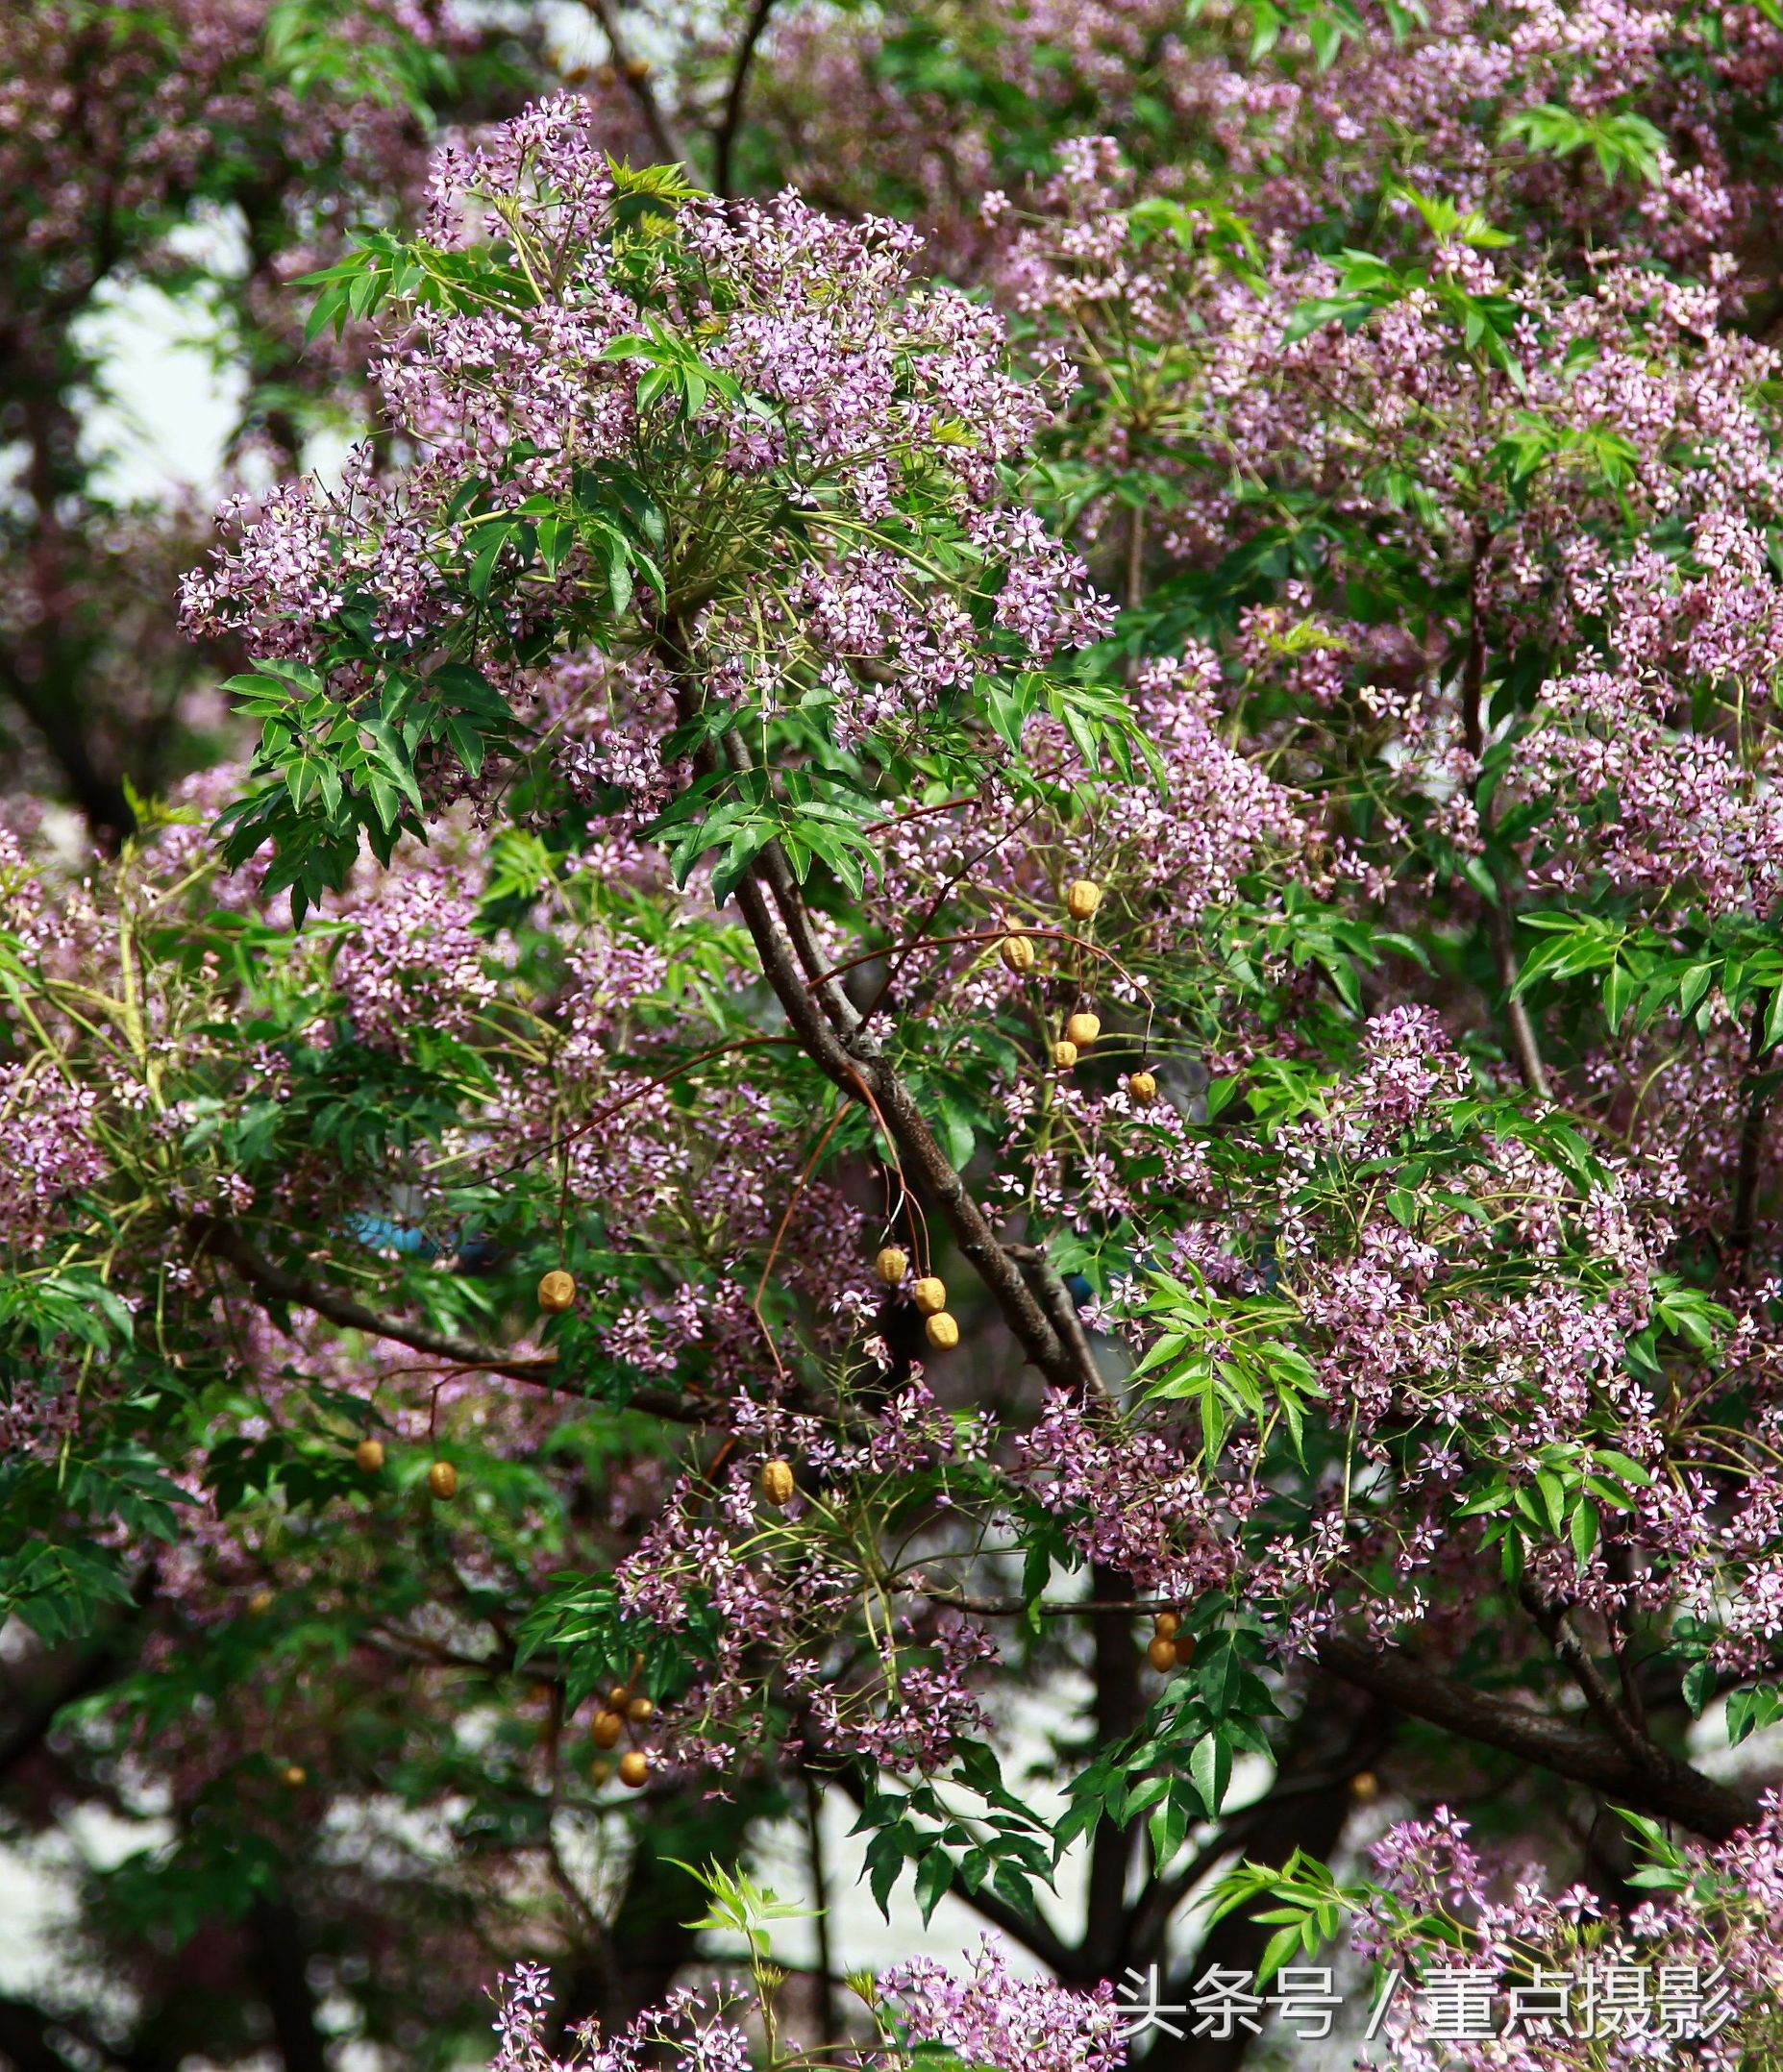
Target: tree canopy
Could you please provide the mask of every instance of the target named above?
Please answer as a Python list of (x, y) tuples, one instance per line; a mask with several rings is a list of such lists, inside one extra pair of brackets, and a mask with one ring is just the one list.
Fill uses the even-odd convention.
[[(1783, 2050), (1783, 397), (1777, 262), (1783, 9), (1605, 0), (974, 0), (594, 9), (586, 64), (547, 16), (310, 0), (37, 0), (0, 25), (0, 417), (10, 441), (0, 728), (17, 748), (0, 816), (0, 1836), (75, 1867), (56, 1976), (0, 1993), (0, 2059), (26, 2072), (246, 2063), (486, 2065), (512, 2072), (663, 2062), (1054, 2072), (1313, 2065), (1325, 2035), (1402, 2067), (1775, 2066)], [(214, 531), (183, 498), (120, 500), (82, 420), (111, 381), (95, 315), (149, 291), (173, 299), (244, 398)], [(977, 1916), (994, 1946), (846, 1980), (839, 1911), (852, 1889)], [(792, 1971), (772, 1924), (803, 1911), (815, 1961)], [(803, 1908), (763, 1882), (797, 1831)], [(1180, 2024), (1122, 2018), (1136, 1979)]]

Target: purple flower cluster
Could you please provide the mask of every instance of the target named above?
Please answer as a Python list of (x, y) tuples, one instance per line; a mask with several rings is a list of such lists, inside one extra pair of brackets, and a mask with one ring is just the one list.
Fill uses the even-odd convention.
[[(713, 694), (776, 707), (827, 697), (839, 741), (906, 725), (1003, 659), (1031, 665), (1107, 631), (1110, 609), (1091, 589), (1083, 562), (1007, 500), (1000, 470), (1023, 459), (1048, 408), (1010, 370), (1002, 321), (979, 302), (918, 277), (914, 234), (887, 221), (836, 222), (788, 193), (768, 205), (683, 202), (671, 252), (621, 266), (605, 234), (615, 210), (614, 182), (582, 103), (568, 95), (537, 106), (469, 153), (447, 147), (434, 168), (432, 223), (441, 244), (498, 257), (517, 284), (504, 306), (407, 309), (389, 325), (379, 373), (388, 421), (415, 456), (400, 475), (374, 476), (362, 448), (336, 490), (298, 481), (224, 513), (234, 542), (186, 583), (184, 615), (194, 633), (244, 632), (265, 653), (314, 659), (347, 599), (364, 603), (383, 641), (408, 652), (456, 638), (514, 693), (551, 703), (552, 666), (517, 668), (507, 644), (551, 620), (572, 628), (600, 561), (578, 545), (551, 579), (524, 590), (515, 581), (492, 629), (467, 612), (461, 569), (477, 549), (474, 526), (538, 496), (573, 512), (582, 470), (625, 467), (663, 511), (666, 593), (649, 612), (683, 624)], [(703, 372), (681, 407), (640, 388), (662, 357), (652, 337)], [(453, 500), (469, 478), (490, 481), (491, 510), (470, 522)], [(585, 778), (593, 745), (568, 735), (565, 767)], [(988, 629), (970, 609), (975, 595), (990, 601)], [(647, 664), (631, 702), (651, 698)]]

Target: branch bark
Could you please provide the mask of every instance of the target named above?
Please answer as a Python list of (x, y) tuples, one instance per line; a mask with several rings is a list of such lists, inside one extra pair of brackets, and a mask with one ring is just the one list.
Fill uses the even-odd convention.
[(731, 200), (734, 146), (741, 125), (749, 75), (755, 51), (775, 5), (775, 0), (755, 0), (734, 58), (723, 112), (714, 139), (713, 192), (721, 199)]
[[(808, 972), (796, 942), (810, 927), (802, 896), (779, 843), (768, 843), (736, 885), (734, 896), (763, 973), (796, 1039), (816, 1066), (843, 1092), (874, 1111), (910, 1176), (935, 1203), (963, 1257), (978, 1275), (1027, 1356), (1055, 1387), (1077, 1390), (1086, 1382), (1076, 1349), (1063, 1339), (1008, 1248), (1003, 1244), (931, 1131), (906, 1083), (880, 1056), (872, 1032), (846, 1002), (843, 1016), (806, 981), (824, 971), (813, 940), (806, 948), (817, 968)], [(671, 621), (656, 631), (656, 650), (675, 685), (678, 718), (685, 725), (699, 713), (701, 703), (685, 629)], [(720, 748), (706, 738), (691, 756), (697, 777), (713, 777), (724, 767)]]
[(1591, 1707), (1623, 1752), (1636, 1762), (1647, 1765), (1655, 1759), (1665, 1761), (1665, 1755), (1628, 1716), (1610, 1690), (1586, 1645), (1570, 1621), (1566, 1604), (1546, 1604), (1525, 1582), (1519, 1595)]
[(1344, 1637), (1330, 1636), (1320, 1642), (1315, 1657), (1325, 1670), (1405, 1713), (1485, 1746), (1494, 1747), (1715, 1840), (1723, 1840), (1757, 1818), (1754, 1796), (1716, 1781), (1655, 1746), (1641, 1760), (1601, 1734), (1477, 1690), (1456, 1679), (1426, 1667), (1400, 1651), (1381, 1651)]
[(325, 2043), (318, 2025), (316, 1996), (308, 1976), (305, 1941), (299, 1917), (288, 1900), (261, 1898), (255, 1905), (253, 1917), (257, 1949), (257, 1972), (285, 2072), (328, 2072)]

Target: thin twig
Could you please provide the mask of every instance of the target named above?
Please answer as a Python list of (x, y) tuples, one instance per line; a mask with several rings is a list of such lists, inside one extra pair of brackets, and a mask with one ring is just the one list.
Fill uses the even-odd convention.
[[(1552, 1098), (1535, 1027), (1525, 1002), (1517, 990), (1520, 969), (1515, 944), (1514, 910), (1507, 873), (1495, 858), (1489, 861), (1497, 897), (1488, 902), (1487, 926), (1497, 973), (1505, 1001), (1505, 1013), (1519, 1072), (1529, 1091), (1542, 1100)], [(1476, 766), (1482, 762), (1485, 747), (1483, 702), (1486, 659), (1484, 610), (1485, 571), (1492, 541), (1483, 522), (1475, 527), (1470, 584), (1470, 620), (1461, 688), (1464, 742)], [(1489, 847), (1492, 828), (1490, 805), (1479, 812), (1480, 834)]]

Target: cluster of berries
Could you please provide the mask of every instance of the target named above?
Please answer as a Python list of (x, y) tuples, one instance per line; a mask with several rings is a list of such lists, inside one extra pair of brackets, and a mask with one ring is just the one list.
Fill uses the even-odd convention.
[[(1054, 1066), (1063, 1073), (1072, 1070), (1102, 1034), (1101, 1018), (1081, 1006), (1067, 1019), (1061, 1037), (1052, 1045)], [(1016, 930), (1004, 936), (998, 945), (998, 954), (1007, 970), (1016, 976), (1026, 976), (1034, 970), (1037, 955), (1032, 936)], [(1068, 887), (1065, 897), (1066, 913), (1075, 921), (1085, 924), (1094, 918), (1103, 900), (1102, 888), (1089, 879), (1077, 879)], [(1154, 1074), (1142, 1069), (1127, 1075), (1127, 1090), (1136, 1105), (1145, 1106), (1155, 1100), (1157, 1090)]]

